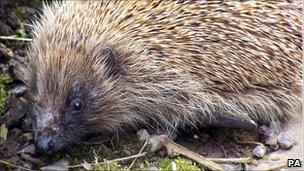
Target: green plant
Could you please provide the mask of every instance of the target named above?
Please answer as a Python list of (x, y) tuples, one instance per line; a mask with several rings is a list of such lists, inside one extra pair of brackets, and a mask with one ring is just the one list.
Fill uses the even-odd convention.
[(23, 19), (25, 15), (26, 12), (24, 7), (20, 6), (21, 7), (17, 7), (14, 9), (14, 13), (16, 14), (19, 19)]
[(5, 111), (5, 106), (9, 98), (9, 94), (6, 90), (5, 92), (5, 84), (10, 83), (12, 81), (10, 77), (7, 75), (0, 74), (0, 114), (4, 113)]

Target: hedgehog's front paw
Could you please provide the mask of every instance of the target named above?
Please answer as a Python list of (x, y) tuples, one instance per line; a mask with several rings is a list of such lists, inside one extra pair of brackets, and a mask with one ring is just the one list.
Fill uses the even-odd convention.
[(271, 128), (265, 125), (263, 125), (259, 127), (257, 133), (258, 131), (259, 137), (261, 142), (268, 147), (271, 151), (275, 151), (279, 149), (278, 140), (277, 142), (278, 138), (278, 134)]
[(240, 114), (241, 113), (235, 114), (227, 113), (223, 113), (220, 115), (213, 115), (215, 116), (209, 119), (209, 123), (206, 123), (207, 126), (225, 127), (236, 128), (241, 128), (247, 130), (255, 131), (257, 128), (257, 124), (248, 114), (244, 113)]
[(290, 149), (293, 145), (297, 144), (296, 143), (292, 136), (287, 132), (282, 132), (281, 128), (280, 127), (277, 123), (278, 122), (272, 122), (270, 125), (270, 126), (263, 125), (258, 128), (258, 132), (261, 142), (267, 146), (271, 151), (275, 151), (279, 149), (280, 148), (286, 150)]

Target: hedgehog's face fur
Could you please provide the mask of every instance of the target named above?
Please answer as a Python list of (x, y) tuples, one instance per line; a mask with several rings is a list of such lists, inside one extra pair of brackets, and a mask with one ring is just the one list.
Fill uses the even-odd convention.
[(62, 50), (54, 48), (52, 52), (35, 51), (34, 46), (29, 57), (29, 64), (24, 70), (25, 77), (24, 81), (28, 87), (28, 100), (30, 101), (31, 115), (33, 119), (33, 130), (36, 146), (43, 151), (49, 153), (57, 151), (70, 144), (80, 142), (82, 138), (89, 134), (99, 132), (106, 132), (113, 129), (118, 122), (115, 120), (113, 107), (115, 107), (115, 99), (113, 92), (119, 92), (115, 90), (115, 83), (118, 79), (119, 68), (116, 60), (117, 56), (113, 49), (107, 46), (94, 47), (95, 50), (83, 49), (76, 49)]

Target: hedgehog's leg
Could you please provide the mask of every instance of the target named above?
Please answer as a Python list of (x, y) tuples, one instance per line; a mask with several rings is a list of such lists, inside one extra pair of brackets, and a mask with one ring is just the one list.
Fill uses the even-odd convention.
[[(217, 109), (216, 108), (219, 117), (215, 116), (215, 118), (220, 118), (222, 123), (229, 122), (234, 120), (238, 121), (235, 123), (241, 122), (244, 118), (246, 122), (250, 121), (249, 117), (254, 121), (260, 124), (268, 124), (272, 122), (277, 121), (283, 122), (293, 118), (299, 118), (301, 113), (301, 102), (299, 97), (297, 97), (294, 91), (287, 90), (283, 88), (260, 88), (254, 87), (256, 88), (249, 89), (243, 92), (229, 93), (218, 93), (221, 94), (220, 99), (217, 95), (216, 103)], [(242, 123), (240, 126), (242, 127)]]
[(221, 114), (216, 114), (209, 120), (210, 121), (205, 123), (206, 126), (227, 127), (234, 128), (242, 128), (248, 130), (255, 130), (259, 127), (257, 127), (257, 123), (245, 113), (241, 114), (234, 114), (236, 113), (230, 114), (226, 112), (221, 112)]

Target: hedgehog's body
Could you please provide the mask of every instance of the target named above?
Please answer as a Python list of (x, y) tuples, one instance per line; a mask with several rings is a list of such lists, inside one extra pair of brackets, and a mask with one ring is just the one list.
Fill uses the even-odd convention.
[[(31, 46), (29, 57), (30, 65), (25, 72), (25, 81), (29, 86), (29, 92), (37, 122), (37, 127), (43, 131), (41, 137), (52, 137), (51, 140), (56, 142), (55, 150), (88, 132), (102, 132), (115, 131), (123, 125), (132, 125), (156, 123), (161, 126), (174, 129), (186, 125), (210, 124), (223, 117), (250, 118), (258, 122), (264, 123), (274, 120), (286, 120), (300, 113), (300, 98), (296, 96), (300, 92), (301, 60), (301, 2), (254, 1), (238, 2), (221, 2), (189, 1), (182, 2), (172, 1), (158, 1), (154, 2), (142, 1), (98, 1), (92, 2), (76, 1), (45, 8), (42, 22), (35, 27), (35, 38)], [(68, 135), (68, 139), (61, 138)]]

